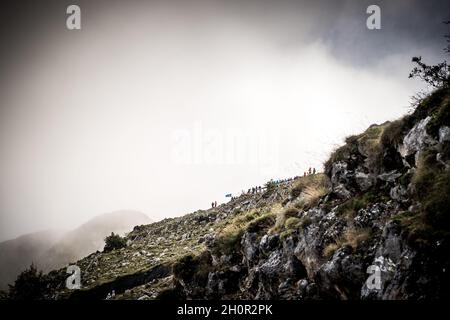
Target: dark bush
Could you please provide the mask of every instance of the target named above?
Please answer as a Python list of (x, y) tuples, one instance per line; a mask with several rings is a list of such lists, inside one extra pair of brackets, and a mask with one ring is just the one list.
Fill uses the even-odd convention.
[(105, 239), (105, 243), (104, 252), (107, 252), (125, 247), (126, 247), (126, 239), (121, 237), (120, 235), (114, 234), (112, 231), (111, 235), (106, 237)]
[(9, 297), (14, 300), (41, 300), (45, 299), (46, 288), (46, 284), (45, 277), (42, 273), (42, 271), (38, 271), (36, 267), (32, 264), (29, 269), (27, 269), (18, 275), (17, 279), (15, 280), (14, 285), (9, 287)]
[(265, 184), (265, 188), (266, 190), (262, 196), (264, 197), (262, 198), (268, 198), (276, 189), (276, 184), (273, 180), (269, 181)]
[(428, 65), (422, 62), (422, 57), (413, 57), (412, 62), (416, 64), (409, 76), (411, 78), (415, 77), (419, 78), (435, 88), (448, 87), (450, 82), (450, 65), (448, 65), (446, 61), (444, 61), (435, 65)]

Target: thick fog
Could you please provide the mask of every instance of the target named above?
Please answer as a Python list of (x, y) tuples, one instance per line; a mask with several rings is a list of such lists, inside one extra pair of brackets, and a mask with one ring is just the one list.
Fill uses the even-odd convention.
[(210, 206), (211, 201), (226, 201), (224, 195), (262, 184), (268, 180), (298, 175), (311, 166), (320, 170), (329, 153), (349, 135), (359, 133), (371, 124), (392, 120), (408, 112), (410, 97), (424, 86), (419, 81), (408, 79), (412, 55), (422, 55), (426, 61), (435, 62), (442, 58), (446, 28), (441, 22), (450, 18), (447, 1), (378, 1), (381, 11), (381, 30), (368, 30), (366, 25), (368, 1), (76, 1), (81, 8), (81, 30), (66, 30), (68, 1), (12, 1), (1, 9), (0, 101), (0, 240), (43, 229), (70, 229), (101, 213), (125, 209), (142, 211), (154, 220), (179, 215)]

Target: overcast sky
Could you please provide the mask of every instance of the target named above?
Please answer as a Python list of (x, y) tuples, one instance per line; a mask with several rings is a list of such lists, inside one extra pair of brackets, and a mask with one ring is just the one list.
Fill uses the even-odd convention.
[[(359, 133), (371, 124), (395, 119), (408, 111), (410, 97), (424, 85), (408, 78), (412, 55), (421, 55), (430, 63), (442, 59), (446, 26), (441, 22), (450, 19), (450, 3), (446, 1), (254, 1), (239, 0), (129, 1), (15, 1), (2, 5), (0, 16), (0, 208), (0, 240), (43, 229), (70, 229), (101, 213), (124, 209), (139, 210), (156, 220), (210, 207), (211, 201), (223, 202), (225, 193), (234, 193), (269, 180), (298, 175), (310, 166), (319, 168), (332, 150), (348, 135)], [(81, 30), (66, 30), (66, 8), (70, 3), (81, 6)], [(368, 30), (366, 9), (371, 3), (381, 6), (381, 30)]]

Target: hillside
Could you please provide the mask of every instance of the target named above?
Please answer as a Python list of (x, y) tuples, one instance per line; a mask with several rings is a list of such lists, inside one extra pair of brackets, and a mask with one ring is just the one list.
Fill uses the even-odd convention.
[(116, 211), (102, 214), (95, 217), (73, 230), (67, 233), (41, 256), (39, 257), (38, 266), (45, 271), (49, 271), (53, 269), (61, 267), (69, 263), (77, 260), (93, 252), (103, 249), (104, 243), (104, 238), (112, 232), (122, 235), (130, 231), (136, 225), (147, 224), (152, 221), (145, 214), (135, 211)]
[(69, 263), (82, 258), (98, 250), (102, 250), (104, 245), (104, 238), (112, 232), (122, 235), (132, 230), (135, 225), (146, 224), (152, 222), (145, 214), (134, 211), (114, 211), (116, 212), (106, 213), (95, 217), (78, 227), (68, 232), (56, 231), (55, 230), (39, 232), (21, 236), (16, 239), (11, 240), (0, 243), (0, 255), (2, 258), (0, 261), (0, 289), (4, 290), (8, 288), (7, 284), (12, 284), (16, 278), (18, 274), (28, 268), (32, 263), (40, 269), (47, 271), (62, 267)]
[[(109, 252), (96, 252), (76, 262), (82, 272), (82, 290), (65, 290), (64, 281), (67, 276), (64, 269), (50, 272), (44, 279), (49, 289), (43, 292), (43, 297), (51, 299), (104, 299), (114, 291), (113, 299), (149, 299), (162, 298), (215, 299), (423, 299), (448, 298), (449, 271), (450, 191), (450, 94), (447, 88), (437, 91), (421, 102), (414, 112), (397, 121), (371, 126), (362, 134), (347, 138), (345, 144), (334, 152), (324, 166), (324, 173), (297, 178), (281, 183), (268, 183), (266, 189), (259, 193), (242, 195), (227, 203), (208, 210), (200, 210), (184, 216), (136, 227), (126, 236), (127, 247)], [(370, 275), (367, 271), (371, 266), (377, 266), (381, 276), (380, 288), (367, 287), (366, 282)]]

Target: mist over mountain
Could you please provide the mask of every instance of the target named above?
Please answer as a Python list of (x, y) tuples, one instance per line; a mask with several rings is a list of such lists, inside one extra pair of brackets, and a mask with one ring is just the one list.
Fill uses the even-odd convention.
[(29, 267), (32, 262), (36, 262), (41, 255), (59, 240), (63, 233), (63, 232), (55, 230), (49, 230), (23, 235), (14, 239), (5, 241), (0, 243), (0, 289), (4, 289), (7, 288), (7, 284), (13, 282), (19, 272)]
[(112, 232), (123, 235), (127, 232), (131, 231), (134, 226), (151, 223), (151, 221), (145, 214), (135, 211), (114, 211), (116, 212), (107, 213), (97, 216), (74, 230), (67, 233), (42, 256), (39, 259), (40, 263), (39, 265), (44, 271), (48, 271), (56, 267), (60, 267), (66, 264), (77, 260), (89, 254), (98, 250), (102, 250), (104, 245), (104, 238)]
[(9, 1), (10, 5), (3, 7), (0, 32), (9, 47), (0, 54), (0, 177), (0, 239), (5, 240), (37, 230), (45, 230), (55, 226), (71, 230), (99, 213), (122, 208), (138, 208), (144, 212), (153, 212), (158, 219), (177, 216), (204, 207), (212, 200), (221, 201), (226, 193), (239, 191), (243, 185), (261, 184), (272, 178), (296, 175), (303, 167), (318, 166), (327, 159), (327, 152), (349, 135), (359, 133), (371, 124), (400, 117), (408, 105), (410, 95), (421, 88), (419, 82), (407, 80), (412, 55), (423, 55), (439, 62), (449, 1), (377, 1), (383, 11), (382, 30), (369, 30), (366, 25), (368, 1), (341, 0), (337, 1), (322, 0), (238, 1), (220, 0), (166, 1), (118, 0), (76, 1), (82, 10), (82, 31), (68, 31), (65, 22), (67, 3), (60, 1), (45, 1), (45, 6), (29, 0)]
[(5, 241), (0, 244), (0, 254), (2, 258), (0, 261), (0, 289), (6, 289), (7, 285), (13, 282), (17, 275), (28, 267), (33, 263), (40, 269), (47, 271), (61, 267), (68, 263), (82, 258), (98, 250), (102, 250), (104, 245), (104, 238), (112, 232), (123, 235), (131, 230), (135, 225), (147, 224), (151, 222), (150, 218), (141, 212), (124, 210), (101, 214), (88, 221), (72, 231), (66, 232), (59, 230), (53, 230), (45, 231), (24, 235), (12, 240)]

